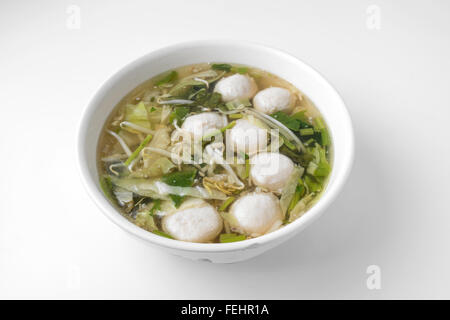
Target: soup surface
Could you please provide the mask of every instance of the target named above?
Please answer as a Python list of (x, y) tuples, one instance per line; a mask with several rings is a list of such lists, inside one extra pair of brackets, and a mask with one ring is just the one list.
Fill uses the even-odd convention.
[(272, 74), (256, 68), (240, 65), (221, 63), (203, 63), (170, 70), (147, 81), (125, 96), (112, 112), (104, 126), (98, 145), (98, 166), (100, 174), (100, 183), (105, 194), (123, 215), (138, 226), (158, 235), (178, 240), (204, 243), (240, 241), (272, 232), (302, 216), (317, 200), (324, 189), (331, 170), (331, 139), (324, 120), (309, 99), (290, 83)]

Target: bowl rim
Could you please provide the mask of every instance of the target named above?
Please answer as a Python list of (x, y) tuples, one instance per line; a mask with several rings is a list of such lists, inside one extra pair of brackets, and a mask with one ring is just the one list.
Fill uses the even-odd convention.
[[(173, 44), (150, 52), (124, 65), (106, 79), (94, 92), (82, 112), (78, 127), (77, 144), (78, 167), (83, 185), (91, 198), (104, 215), (121, 228), (136, 237), (156, 245), (170, 249), (205, 253), (238, 251), (255, 248), (273, 242), (277, 239), (287, 239), (293, 236), (319, 217), (338, 195), (345, 183), (350, 173), (354, 159), (354, 133), (350, 115), (341, 96), (325, 77), (309, 65), (298, 58), (282, 50), (266, 45), (248, 41), (234, 40), (212, 39), (214, 40), (201, 40), (189, 41)], [(345, 154), (342, 169), (336, 173), (332, 189), (327, 189), (314, 206), (308, 210), (306, 214), (277, 230), (259, 237), (238, 242), (226, 243), (195, 243), (165, 238), (147, 231), (137, 226), (122, 216), (106, 198), (97, 186), (97, 182), (91, 176), (89, 172), (85, 154), (84, 143), (86, 139), (88, 121), (100, 101), (102, 96), (108, 92), (110, 87), (136, 66), (152, 57), (191, 47), (204, 46), (228, 45), (251, 48), (272, 53), (292, 62), (313, 75), (325, 89), (334, 93), (339, 103), (344, 121), (340, 124), (346, 127), (349, 139), (346, 141), (349, 152)]]

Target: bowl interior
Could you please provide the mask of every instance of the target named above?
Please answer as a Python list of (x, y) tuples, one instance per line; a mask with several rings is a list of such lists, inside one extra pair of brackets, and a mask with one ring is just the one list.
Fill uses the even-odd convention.
[[(350, 168), (353, 156), (353, 131), (348, 113), (340, 96), (321, 75), (299, 60), (278, 50), (259, 45), (226, 41), (204, 41), (177, 45), (159, 50), (142, 57), (126, 66), (105, 82), (93, 97), (82, 118), (78, 142), (80, 167), (85, 184), (90, 194), (107, 216), (122, 227), (142, 238), (161, 245), (196, 250), (224, 250), (238, 248), (255, 241), (262, 242), (290, 233), (295, 229), (301, 229), (316, 217), (332, 200), (344, 182)], [(249, 65), (268, 71), (290, 82), (309, 97), (325, 118), (331, 133), (334, 151), (333, 167), (327, 188), (316, 205), (298, 220), (276, 231), (261, 237), (241, 242), (226, 244), (196, 244), (170, 240), (156, 236), (135, 226), (120, 215), (104, 197), (99, 187), (96, 163), (96, 147), (101, 130), (107, 117), (118, 102), (135, 87), (157, 74), (179, 66), (203, 62), (225, 62)]]

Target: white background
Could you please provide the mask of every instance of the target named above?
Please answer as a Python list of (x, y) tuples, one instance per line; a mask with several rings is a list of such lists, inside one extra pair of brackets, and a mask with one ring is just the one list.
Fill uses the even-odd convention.
[[(145, 298), (150, 299), (239, 298), (450, 298), (450, 150), (449, 146), (450, 132), (450, 1), (243, 1), (182, 0), (146, 1), (7, 1), (0, 4), (0, 279), (0, 298)], [(324, 74), (343, 96), (353, 119), (356, 137), (356, 157), (353, 171), (342, 193), (322, 218), (302, 233), (276, 249), (247, 262), (230, 265), (216, 265), (185, 260), (148, 247), (130, 237), (106, 219), (95, 206), (81, 185), (76, 162), (75, 140), (78, 121), (90, 97), (104, 80), (128, 62), (152, 50), (181, 41), (209, 38), (227, 38), (251, 40), (280, 48), (297, 56)], [(371, 264), (381, 267), (381, 290), (369, 290), (366, 285), (367, 269)], [(80, 30), (68, 29), (66, 10), (71, 3), (81, 8)], [(379, 7), (381, 21), (380, 30), (368, 28), (366, 11), (371, 4)]]

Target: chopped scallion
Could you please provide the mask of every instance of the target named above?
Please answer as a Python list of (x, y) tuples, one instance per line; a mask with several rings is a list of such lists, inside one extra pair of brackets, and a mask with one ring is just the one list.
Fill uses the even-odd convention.
[(250, 171), (250, 161), (251, 160), (247, 159), (245, 161), (245, 172), (244, 177), (245, 179), (249, 177)]
[(249, 177), (251, 165), (250, 167), (250, 159), (249, 155), (245, 154), (246, 153), (241, 153), (241, 158), (239, 159), (245, 159), (245, 170), (243, 175), (242, 176), (243, 179), (247, 179)]
[(226, 199), (219, 208), (219, 211), (225, 211), (230, 204), (235, 200), (235, 197), (230, 197)]
[(149, 134), (142, 142), (138, 147), (129, 157), (125, 162), (124, 164), (127, 166), (129, 166), (133, 160), (137, 157), (144, 147), (149, 143), (152, 138), (152, 135)]
[(296, 150), (296, 147), (287, 139), (283, 139), (284, 143), (285, 146), (286, 144), (286, 148), (287, 147), (291, 150)]
[(300, 129), (299, 132), (301, 136), (306, 136), (313, 135), (314, 133), (314, 129), (312, 128), (303, 128), (305, 129)]
[(160, 79), (154, 84), (157, 86), (161, 86), (161, 85), (169, 83), (173, 81), (178, 77), (178, 73), (174, 70), (162, 75)]
[(310, 146), (311, 146), (317, 141), (313, 138), (308, 139), (305, 143), (305, 145)]
[(329, 146), (330, 144), (330, 140), (331, 140), (329, 136), (328, 130), (326, 128), (322, 128), (321, 130), (320, 128), (321, 138), (322, 146)]

